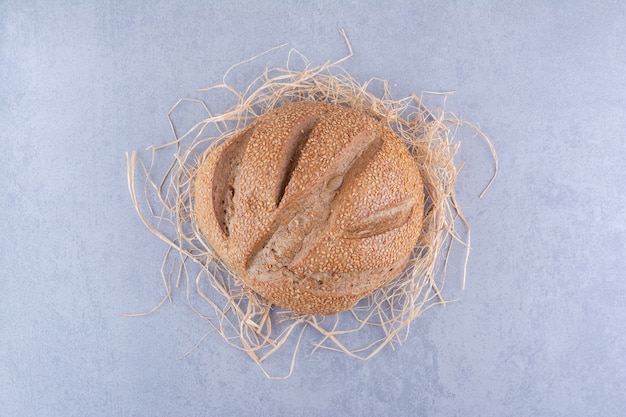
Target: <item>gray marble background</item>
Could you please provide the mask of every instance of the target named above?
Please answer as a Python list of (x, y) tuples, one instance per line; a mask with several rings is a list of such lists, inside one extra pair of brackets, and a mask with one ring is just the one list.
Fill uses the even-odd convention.
[[(370, 416), (622, 416), (626, 407), (626, 257), (626, 7), (623, 2), (498, 1), (403, 2), (311, 1), (103, 2), (0, 1), (0, 415), (5, 416)], [(252, 361), (211, 333), (189, 355), (183, 357), (209, 329), (186, 305), (183, 288), (174, 294), (174, 302), (145, 318), (125, 318), (120, 313), (149, 310), (163, 295), (159, 272), (165, 245), (148, 232), (134, 212), (126, 186), (125, 152), (170, 140), (167, 112), (180, 97), (197, 97), (196, 89), (219, 83), (229, 66), (285, 42), (289, 45), (240, 70), (230, 81), (243, 86), (269, 62), (282, 63), (289, 48), (297, 48), (315, 65), (344, 56), (347, 49), (338, 31), (344, 28), (356, 53), (343, 66), (361, 82), (373, 77), (390, 80), (395, 97), (423, 91), (457, 91), (445, 100), (448, 111), (480, 125), (498, 150), (501, 171), (484, 199), (477, 199), (493, 169), (486, 143), (465, 131), (457, 161), (466, 161), (457, 184), (459, 199), (473, 230), (466, 289), (461, 291), (459, 262), (453, 263), (446, 282), (447, 297), (460, 301), (430, 310), (414, 323), (406, 343), (364, 362), (331, 352), (301, 351), (292, 377), (282, 381), (267, 380)]]

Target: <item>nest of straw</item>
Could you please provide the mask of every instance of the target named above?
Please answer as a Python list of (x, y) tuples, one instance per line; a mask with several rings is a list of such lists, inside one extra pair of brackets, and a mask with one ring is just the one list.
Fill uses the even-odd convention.
[[(127, 155), (128, 185), (137, 212), (148, 229), (165, 242), (168, 248), (162, 264), (162, 277), (167, 293), (155, 309), (170, 299), (174, 288), (185, 285), (188, 303), (229, 344), (247, 353), (256, 363), (261, 364), (279, 351), (289, 350), (287, 376), (291, 374), (304, 331), (312, 331), (318, 334), (312, 350), (321, 348), (339, 351), (359, 359), (370, 359), (388, 345), (403, 342), (408, 335), (411, 322), (432, 306), (444, 303), (442, 292), (446, 262), (453, 244), (458, 243), (465, 248), (465, 266), (469, 252), (469, 227), (456, 203), (454, 185), (460, 166), (455, 166), (454, 159), (458, 146), (453, 140), (456, 129), (462, 122), (439, 108), (427, 108), (416, 94), (400, 99), (392, 99), (386, 80), (371, 79), (361, 85), (339, 65), (353, 54), (350, 45), (343, 33), (350, 52), (345, 58), (319, 66), (311, 66), (302, 55), (305, 69), (290, 69), (290, 63), (295, 50), (290, 51), (286, 67), (268, 68), (242, 92), (225, 82), (201, 91), (225, 91), (235, 98), (235, 104), (219, 114), (212, 114), (205, 102), (198, 99), (181, 99), (168, 114), (175, 139), (167, 144), (151, 148), (151, 163), (147, 165), (137, 158), (137, 152)], [(244, 285), (217, 257), (199, 232), (193, 217), (193, 185), (197, 168), (207, 154), (259, 116), (287, 102), (313, 100), (349, 106), (372, 115), (393, 129), (406, 143), (424, 180), (426, 200), (422, 233), (404, 272), (386, 285), (365, 298), (350, 310), (328, 317), (300, 315), (274, 307)], [(207, 115), (183, 134), (177, 134), (170, 115), (182, 104), (191, 102), (201, 107)], [(172, 163), (158, 176), (153, 171), (154, 165), (165, 153)], [(382, 94), (377, 95), (369, 91), (373, 82), (382, 87)], [(137, 194), (138, 175), (143, 176), (143, 195)], [(465, 229), (462, 239), (454, 228), (460, 223)], [(263, 372), (271, 376), (262, 364)]]

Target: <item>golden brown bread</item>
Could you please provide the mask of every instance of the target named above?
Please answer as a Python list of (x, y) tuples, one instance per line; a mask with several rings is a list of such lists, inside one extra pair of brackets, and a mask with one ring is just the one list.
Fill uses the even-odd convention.
[(383, 285), (402, 271), (420, 234), (424, 205), (423, 185), (419, 171), (402, 140), (391, 130), (365, 113), (343, 106), (319, 102), (303, 101), (288, 104), (268, 112), (207, 155), (199, 168), (195, 182), (194, 213), (200, 230), (219, 256), (249, 287), (274, 304), (300, 314), (329, 315), (352, 307), (357, 301)]

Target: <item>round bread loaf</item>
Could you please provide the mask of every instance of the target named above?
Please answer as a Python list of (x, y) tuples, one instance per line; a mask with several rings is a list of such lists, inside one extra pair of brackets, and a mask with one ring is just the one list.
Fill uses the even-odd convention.
[(420, 173), (404, 142), (390, 129), (366, 113), (339, 105), (310, 101), (302, 101), (284, 105), (268, 112), (209, 153), (199, 167), (194, 185), (194, 216), (200, 231), (223, 262), (253, 290), (275, 305), (301, 314), (330, 315), (350, 308), (358, 301), (402, 272), (419, 237), (424, 213), (424, 193)]

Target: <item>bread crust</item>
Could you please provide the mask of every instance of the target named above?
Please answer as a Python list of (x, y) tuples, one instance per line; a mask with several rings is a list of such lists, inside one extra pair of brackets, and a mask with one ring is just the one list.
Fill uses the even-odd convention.
[(402, 272), (419, 237), (424, 213), (424, 196), (422, 179), (414, 160), (401, 139), (389, 128), (365, 113), (340, 105), (310, 101), (304, 101), (284, 105), (265, 114), (208, 154), (199, 167), (194, 185), (194, 216), (200, 231), (221, 259), (250, 288), (274, 304), (300, 314), (330, 315), (350, 308), (358, 301)]

